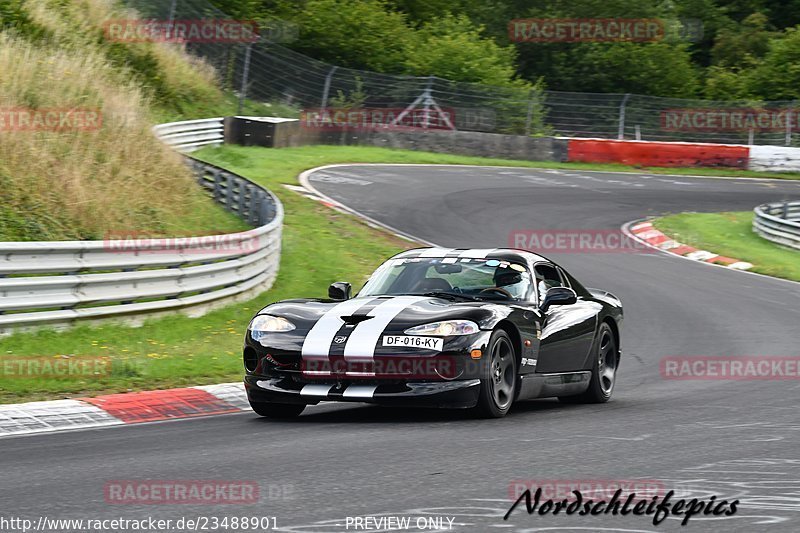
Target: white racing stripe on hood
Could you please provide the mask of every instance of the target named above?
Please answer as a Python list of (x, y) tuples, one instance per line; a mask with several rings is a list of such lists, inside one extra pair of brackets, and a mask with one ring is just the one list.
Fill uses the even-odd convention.
[(327, 356), (330, 351), (330, 347), (334, 337), (339, 330), (344, 324), (340, 317), (352, 315), (359, 309), (371, 301), (371, 299), (356, 299), (341, 302), (333, 307), (323, 315), (317, 321), (307, 334), (302, 346), (301, 353), (302, 356)]
[(344, 350), (344, 357), (373, 357), (376, 345), (382, 334), (390, 322), (402, 311), (417, 302), (427, 298), (423, 296), (398, 296), (384, 302), (372, 309), (368, 314), (374, 318), (359, 323), (349, 337)]

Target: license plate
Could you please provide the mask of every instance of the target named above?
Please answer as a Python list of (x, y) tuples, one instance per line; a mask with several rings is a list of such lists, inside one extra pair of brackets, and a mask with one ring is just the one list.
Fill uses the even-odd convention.
[(443, 350), (444, 339), (440, 338), (416, 336), (383, 336), (383, 347), (400, 347), (419, 348), (437, 351), (440, 352)]

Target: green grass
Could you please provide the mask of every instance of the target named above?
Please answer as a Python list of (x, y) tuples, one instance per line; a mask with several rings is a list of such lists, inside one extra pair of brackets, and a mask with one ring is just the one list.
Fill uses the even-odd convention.
[(42, 205), (24, 213), (14, 207), (0, 204), (0, 240), (7, 241), (93, 240), (103, 240), (107, 238), (139, 238), (192, 236), (229, 233), (245, 231), (251, 227), (236, 215), (226, 210), (203, 192), (197, 191), (192, 194), (186, 194), (184, 200), (187, 206), (187, 213), (177, 213), (163, 212), (153, 215), (152, 229), (138, 231), (136, 227), (128, 228), (121, 224), (105, 232), (77, 233), (77, 229), (69, 226), (68, 221), (58, 220), (50, 216)]
[(687, 213), (668, 216), (654, 220), (655, 227), (680, 242), (718, 254), (748, 262), (755, 266), (750, 271), (772, 276), (796, 281), (800, 281), (800, 251), (782, 247), (765, 240), (752, 231), (753, 212), (700, 213)]
[(155, 106), (153, 113), (155, 121), (159, 123), (216, 117), (224, 117), (237, 115), (252, 116), (272, 116), (286, 118), (298, 118), (300, 113), (297, 108), (279, 103), (260, 102), (248, 99), (243, 102), (241, 114), (239, 110), (239, 99), (235, 94), (226, 92), (217, 98), (209, 99), (187, 99), (180, 102), (172, 102), (168, 105)]
[[(240, 356), (243, 332), (251, 316), (264, 305), (284, 298), (324, 296), (328, 284), (337, 280), (351, 281), (357, 288), (383, 259), (412, 244), (367, 226), (356, 218), (336, 212), (285, 188), (281, 184), (297, 184), (296, 177), (301, 171), (325, 164), (362, 162), (367, 163), (463, 164), (582, 169), (598, 166), (513, 161), (366, 147), (321, 146), (277, 149), (226, 146), (201, 150), (195, 156), (244, 175), (268, 187), (279, 196), (285, 207), (285, 221), (281, 270), (272, 289), (247, 302), (229, 305), (199, 318), (190, 318), (180, 315), (151, 320), (136, 329), (122, 325), (82, 326), (61, 332), (49, 330), (17, 334), (0, 339), (0, 361), (35, 356), (54, 357), (110, 357), (113, 363), (110, 375), (27, 378), (0, 375), (0, 402), (13, 402), (204, 384), (239, 380), (242, 372)], [(634, 168), (613, 166), (614, 171)]]

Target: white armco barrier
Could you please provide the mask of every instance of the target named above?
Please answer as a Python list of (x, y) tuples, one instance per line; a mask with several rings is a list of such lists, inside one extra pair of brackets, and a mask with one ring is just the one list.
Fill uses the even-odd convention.
[(206, 146), (217, 146), (223, 144), (224, 136), (223, 117), (168, 123), (158, 125), (153, 128), (154, 133), (164, 142), (180, 152), (187, 153)]

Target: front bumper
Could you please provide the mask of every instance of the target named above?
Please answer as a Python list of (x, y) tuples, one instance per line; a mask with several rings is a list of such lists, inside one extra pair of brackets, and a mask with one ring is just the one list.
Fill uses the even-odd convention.
[(409, 382), (395, 383), (375, 381), (325, 382), (303, 383), (288, 377), (273, 377), (248, 375), (243, 379), (249, 400), (254, 403), (265, 402), (296, 404), (316, 404), (322, 401), (360, 402), (391, 406), (410, 406), (453, 408), (470, 408), (477, 404), (480, 387), (480, 379), (471, 379), (431, 382)]

